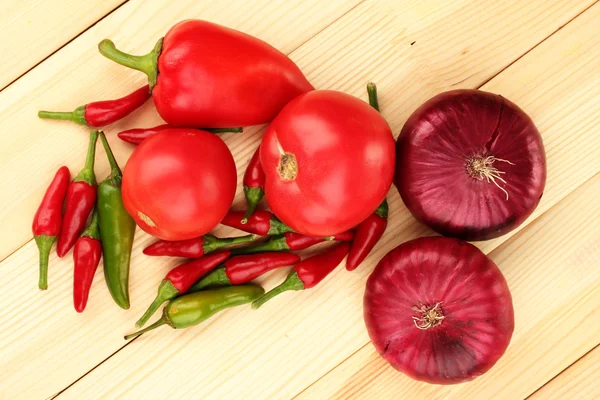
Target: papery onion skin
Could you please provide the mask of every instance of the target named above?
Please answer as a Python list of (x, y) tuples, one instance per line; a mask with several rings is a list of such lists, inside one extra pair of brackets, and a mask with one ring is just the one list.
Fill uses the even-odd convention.
[[(514, 314), (511, 296), (507, 283), (499, 269), (489, 258), (473, 245), (457, 239), (440, 237), (426, 237), (407, 242), (390, 251), (379, 263), (368, 280), (364, 298), (364, 317), (370, 338), (378, 352), (395, 368), (414, 379), (436, 384), (453, 384), (472, 380), (489, 370), (504, 353), (509, 344), (514, 328)], [(431, 308), (437, 304), (443, 317), (437, 326), (419, 330), (413, 317), (422, 317), (412, 308), (424, 305)]]
[[(540, 201), (546, 181), (546, 164), (544, 147), (540, 133), (529, 116), (515, 104), (499, 95), (477, 90), (455, 90), (437, 95), (418, 108), (408, 119), (401, 132), (396, 145), (397, 154), (395, 184), (406, 206), (417, 219), (443, 235), (455, 237), (465, 240), (486, 240), (500, 236), (519, 226), (534, 210)], [(468, 159), (494, 157), (493, 166), (501, 173), (495, 181), (500, 187), (493, 182), (471, 176), (467, 167)]]

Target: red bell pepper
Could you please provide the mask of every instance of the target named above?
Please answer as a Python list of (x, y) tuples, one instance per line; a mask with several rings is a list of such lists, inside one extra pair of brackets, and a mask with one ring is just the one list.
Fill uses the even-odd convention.
[(388, 205), (386, 199), (373, 214), (369, 216), (366, 220), (359, 224), (355, 231), (355, 236), (350, 249), (345, 268), (349, 271), (356, 269), (368, 255), (383, 235), (387, 226), (388, 212)]
[(350, 245), (348, 242), (343, 242), (328, 249), (321, 253), (306, 259), (297, 264), (292, 271), (282, 283), (252, 303), (252, 308), (256, 309), (272, 298), (283, 292), (291, 290), (302, 290), (311, 288), (317, 285), (337, 267), (348, 253)]
[(200, 278), (212, 270), (227, 259), (231, 253), (226, 251), (210, 254), (180, 265), (169, 271), (161, 283), (158, 288), (158, 293), (155, 299), (140, 319), (136, 322), (136, 326), (140, 327), (144, 325), (148, 320), (164, 302), (174, 298), (179, 295), (184, 293)]
[(241, 222), (245, 213), (240, 211), (230, 211), (221, 222), (222, 225), (233, 227), (246, 232), (261, 235), (278, 235), (287, 232), (293, 232), (293, 230), (279, 220), (270, 211), (257, 211), (252, 214), (245, 224)]
[(57, 248), (57, 253), (59, 257), (63, 257), (74, 245), (86, 222), (95, 205), (97, 194), (97, 184), (94, 169), (95, 149), (98, 136), (98, 131), (90, 131), (90, 138), (88, 150), (86, 158), (85, 166), (68, 186), (65, 205), (62, 228), (58, 239)]
[(35, 215), (33, 220), (32, 229), (35, 241), (39, 250), (39, 290), (47, 290), (47, 279), (49, 255), (52, 246), (60, 232), (62, 223), (62, 211), (64, 199), (66, 194), (70, 179), (70, 173), (68, 167), (64, 166), (58, 170), (49, 186)]
[(81, 125), (86, 125), (92, 127), (102, 127), (113, 123), (125, 117), (145, 103), (150, 97), (150, 90), (148, 85), (147, 85), (124, 97), (114, 100), (92, 102), (77, 108), (71, 112), (62, 112), (38, 111), (38, 118), (48, 119), (68, 120)]
[(280, 235), (272, 236), (267, 242), (259, 243), (255, 245), (240, 248), (232, 250), (232, 254), (248, 254), (262, 252), (287, 251), (295, 251), (302, 250), (322, 242), (329, 241), (350, 241), (354, 238), (354, 233), (350, 231), (347, 231), (331, 237), (323, 238), (318, 238), (307, 236), (293, 232), (287, 232)]
[(212, 235), (208, 234), (200, 237), (186, 240), (176, 241), (170, 241), (160, 240), (150, 245), (143, 250), (144, 254), (150, 256), (168, 256), (175, 257), (198, 258), (206, 254), (226, 246), (250, 242), (256, 239), (256, 235), (248, 235), (239, 237), (223, 238), (218, 238)]
[(244, 174), (243, 183), (244, 192), (248, 207), (241, 221), (242, 225), (248, 223), (248, 218), (253, 214), (259, 202), (264, 196), (265, 175), (260, 162), (260, 145), (253, 155)]
[[(152, 136), (161, 131), (168, 129), (177, 129), (172, 126), (167, 124), (163, 124), (155, 127), (147, 128), (136, 128), (123, 131), (118, 133), (118, 137), (122, 140), (129, 143), (137, 145), (147, 138)], [(243, 132), (243, 128), (200, 128), (203, 130), (213, 133), (225, 133), (229, 132), (234, 133), (239, 133)]]
[(73, 254), (74, 263), (73, 300), (75, 310), (80, 313), (84, 310), (87, 304), (90, 288), (102, 254), (102, 248), (99, 234), (97, 209), (92, 213), (92, 218), (89, 226), (76, 241)]
[(230, 258), (224, 264), (224, 268), (217, 268), (202, 278), (191, 287), (188, 291), (192, 292), (197, 291), (213, 286), (222, 286), (243, 284), (251, 281), (271, 270), (282, 267), (294, 265), (301, 260), (300, 256), (292, 253), (284, 252), (279, 252), (275, 253), (263, 253), (248, 255), (242, 255)]
[(296, 65), (285, 55), (263, 41), (241, 32), (202, 20), (186, 20), (175, 25), (157, 43), (151, 52), (143, 56), (134, 56), (119, 51), (111, 40), (106, 39), (99, 43), (99, 51), (106, 57), (120, 64), (138, 70), (147, 74), (155, 105), (159, 114), (167, 123), (175, 126), (198, 127), (212, 127), (247, 126), (270, 122), (288, 102), (299, 95), (314, 89)]

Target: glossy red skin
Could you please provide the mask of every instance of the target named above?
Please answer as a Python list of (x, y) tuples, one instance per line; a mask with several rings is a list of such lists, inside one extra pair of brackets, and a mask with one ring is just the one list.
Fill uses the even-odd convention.
[[(214, 228), (225, 216), (234, 199), (237, 181), (237, 175), (234, 160), (227, 146), (219, 137), (205, 131), (194, 129), (167, 129), (147, 139), (134, 150), (124, 170), (122, 188), (125, 208), (143, 230), (163, 240), (185, 240), (204, 235)], [(148, 217), (155, 226), (151, 226), (140, 213)]]
[(364, 260), (382, 237), (387, 227), (387, 219), (373, 213), (364, 221), (358, 225), (348, 256), (346, 264), (346, 269), (349, 271), (356, 269)]
[(100, 240), (85, 236), (82, 236), (76, 240), (73, 255), (74, 263), (73, 300), (75, 310), (79, 313), (83, 312), (86, 307), (89, 293), (93, 279), (101, 257), (102, 248)]
[(78, 181), (69, 183), (67, 191), (62, 227), (57, 244), (57, 253), (59, 257), (63, 257), (73, 246), (77, 240), (84, 227), (86, 222), (96, 203), (97, 191), (96, 185), (92, 186), (84, 181)]
[(66, 195), (70, 180), (70, 171), (66, 166), (62, 166), (56, 173), (45, 193), (41, 203), (34, 217), (32, 227), (32, 231), (35, 236), (45, 235), (48, 236), (56, 236), (60, 233), (62, 222), (62, 213), (63, 203)]
[[(453, 384), (471, 380), (489, 370), (504, 353), (509, 344), (514, 328), (514, 314), (510, 292), (506, 281), (497, 266), (475, 246), (457, 239), (440, 237), (427, 237), (410, 241), (400, 245), (386, 255), (379, 263), (368, 280), (364, 298), (364, 318), (372, 342), (379, 353), (394, 367), (414, 379), (437, 384)], [(421, 316), (411, 308), (423, 305), (430, 307), (439, 302), (444, 318), (439, 325), (423, 330), (416, 327), (412, 318)]]
[(125, 117), (145, 103), (151, 96), (148, 84), (124, 97), (118, 99), (112, 100), (93, 102), (86, 105), (84, 116), (89, 127), (102, 127), (113, 123)]
[(168, 129), (173, 129), (175, 128), (167, 124), (163, 124), (155, 127), (147, 128), (136, 128), (123, 131), (118, 133), (118, 137), (122, 140), (129, 143), (133, 144), (138, 145), (144, 140), (152, 136), (161, 131)]
[[(407, 207), (418, 220), (444, 235), (457, 237), (466, 240), (485, 240), (500, 236), (519, 226), (535, 209), (542, 196), (546, 179), (545, 154), (541, 136), (533, 122), (518, 106), (498, 95), (476, 90), (457, 90), (441, 94), (429, 100), (413, 113), (404, 126), (397, 143), (397, 161), (395, 183)], [(507, 181), (507, 186), (498, 181), (509, 193), (508, 201), (505, 193), (493, 184), (470, 177), (467, 172), (466, 161), (469, 156), (489, 156), (507, 160), (513, 163), (495, 162), (494, 166), (506, 174), (501, 177)]]
[[(283, 234), (285, 239), (286, 244), (289, 250), (295, 251), (298, 250), (302, 250), (322, 242), (329, 241), (325, 238), (321, 238), (311, 237), (300, 234), (293, 232), (288, 232)], [(338, 241), (349, 241), (353, 239), (354, 235), (352, 231), (347, 231), (340, 234), (334, 236), (331, 240)]]
[(342, 242), (314, 256), (308, 258), (302, 261), (294, 267), (295, 272), (297, 273), (298, 277), (304, 284), (304, 289), (309, 289), (317, 285), (326, 277), (341, 263), (348, 253), (350, 246), (350, 242)]
[(143, 254), (150, 256), (166, 256), (175, 257), (198, 258), (203, 256), (205, 252), (203, 246), (205, 241), (203, 236), (186, 240), (174, 241), (170, 241), (160, 240), (150, 245), (143, 250)]
[(231, 253), (227, 251), (222, 252), (217, 252), (206, 255), (202, 257), (177, 266), (167, 273), (164, 280), (169, 280), (178, 291), (180, 294), (184, 293), (199, 279), (214, 269), (220, 264), (227, 260)]
[(165, 35), (158, 61), (158, 78), (152, 94), (158, 112), (167, 123), (177, 126), (221, 128), (231, 126), (246, 126), (266, 123), (272, 120), (287, 103), (298, 95), (314, 89), (296, 65), (285, 55), (266, 43), (247, 34), (205, 21), (187, 20), (177, 24)]
[(240, 220), (244, 217), (244, 212), (236, 211), (231, 211), (222, 219), (221, 224), (232, 227), (250, 233), (261, 235), (272, 235), (284, 232), (273, 232), (273, 221), (275, 217), (271, 212), (258, 210), (253, 213), (246, 224), (242, 224)]
[(246, 255), (241, 255), (233, 257), (225, 261), (225, 272), (231, 284), (235, 285), (249, 282), (257, 278), (267, 272), (281, 267), (295, 265), (301, 260), (300, 256), (292, 253), (282, 252), (269, 252)]
[[(261, 145), (261, 163), (266, 176), (265, 192), (268, 204), (275, 215), (294, 230), (307, 236), (322, 237), (334, 235), (353, 228), (375, 211), (385, 197), (393, 179), (395, 158), (394, 141), (389, 125), (377, 111), (366, 103), (352, 96), (334, 91), (313, 91), (298, 97), (287, 105), (267, 129)], [(298, 164), (298, 173), (294, 180), (283, 180), (278, 171), (281, 151), (294, 154)]]
[(265, 180), (265, 176), (264, 172), (260, 163), (260, 147), (258, 147), (251, 159), (244, 174), (243, 181), (243, 185), (248, 187), (255, 188), (264, 188)]

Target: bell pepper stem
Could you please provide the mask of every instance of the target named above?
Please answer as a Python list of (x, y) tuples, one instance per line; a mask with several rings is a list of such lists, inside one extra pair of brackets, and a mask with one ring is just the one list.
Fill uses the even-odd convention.
[(369, 103), (373, 108), (379, 112), (380, 111), (377, 92), (377, 88), (375, 84), (376, 83), (370, 82), (367, 85), (367, 91), (369, 99)]
[(294, 271), (287, 276), (287, 277), (280, 285), (274, 288), (256, 300), (252, 304), (252, 308), (257, 309), (265, 303), (274, 297), (286, 291), (295, 290), (304, 290), (304, 284), (298, 276), (297, 272)]
[(85, 117), (85, 113), (86, 109), (85, 106), (81, 106), (70, 112), (64, 112), (42, 111), (38, 111), (38, 117), (43, 119), (66, 120), (82, 125), (89, 125)]
[(98, 137), (98, 131), (93, 129), (90, 133), (90, 137), (86, 159), (85, 166), (74, 179), (73, 182), (83, 181), (87, 183), (91, 186), (96, 185), (96, 180), (94, 170), (94, 166), (96, 145)]
[(125, 340), (129, 340), (137, 337), (145, 333), (163, 325), (167, 324), (167, 317), (163, 315), (161, 318), (154, 323), (143, 329), (125, 336), (124, 337)]
[(242, 127), (237, 127), (235, 128), (203, 128), (202, 130), (213, 133), (217, 134), (220, 133), (240, 133), (244, 132)]
[(162, 49), (163, 38), (158, 40), (158, 41), (152, 51), (145, 55), (139, 56), (131, 55), (118, 50), (113, 42), (108, 39), (104, 39), (99, 43), (98, 48), (102, 55), (119, 64), (145, 73), (148, 77), (150, 92), (156, 84), (158, 73), (158, 58)]
[(38, 285), (40, 290), (46, 290), (48, 285), (47, 282), (48, 268), (49, 260), (49, 256), (52, 246), (56, 239), (56, 236), (40, 235), (36, 235), (34, 238), (36, 243), (39, 250), (39, 281)]
[(251, 216), (254, 212), (258, 204), (264, 196), (264, 190), (260, 187), (252, 187), (244, 186), (244, 192), (246, 200), (247, 200), (248, 208), (241, 220), (241, 224), (246, 224)]
[(158, 288), (158, 293), (156, 297), (149, 307), (140, 319), (136, 322), (135, 327), (142, 327), (148, 320), (158, 309), (163, 303), (172, 299), (179, 294), (179, 290), (176, 289), (170, 280), (166, 279), (161, 282)]
[(122, 173), (120, 168), (116, 160), (108, 142), (103, 131), (99, 131), (99, 135), (106, 153), (111, 169), (111, 174), (109, 177), (112, 183), (115, 185), (119, 185), (122, 178)]

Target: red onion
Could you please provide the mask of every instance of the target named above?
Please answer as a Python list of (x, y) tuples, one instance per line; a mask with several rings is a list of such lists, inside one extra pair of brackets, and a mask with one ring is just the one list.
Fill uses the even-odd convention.
[(532, 120), (518, 106), (499, 95), (476, 90), (456, 90), (440, 94), (427, 101), (412, 114), (404, 126), (397, 143), (397, 157), (395, 183), (407, 207), (418, 220), (442, 234), (468, 240), (485, 240), (500, 236), (517, 227), (533, 212), (542, 195), (546, 179), (545, 153), (541, 137)]
[(496, 265), (475, 246), (457, 239), (438, 237), (427, 237), (410, 241), (395, 248), (382, 259), (368, 279), (364, 300), (364, 317), (371, 340), (379, 353), (395, 368), (415, 379), (438, 384), (453, 384), (471, 380), (489, 370), (504, 353), (510, 341), (514, 327), (514, 315), (510, 291), (502, 274)]

